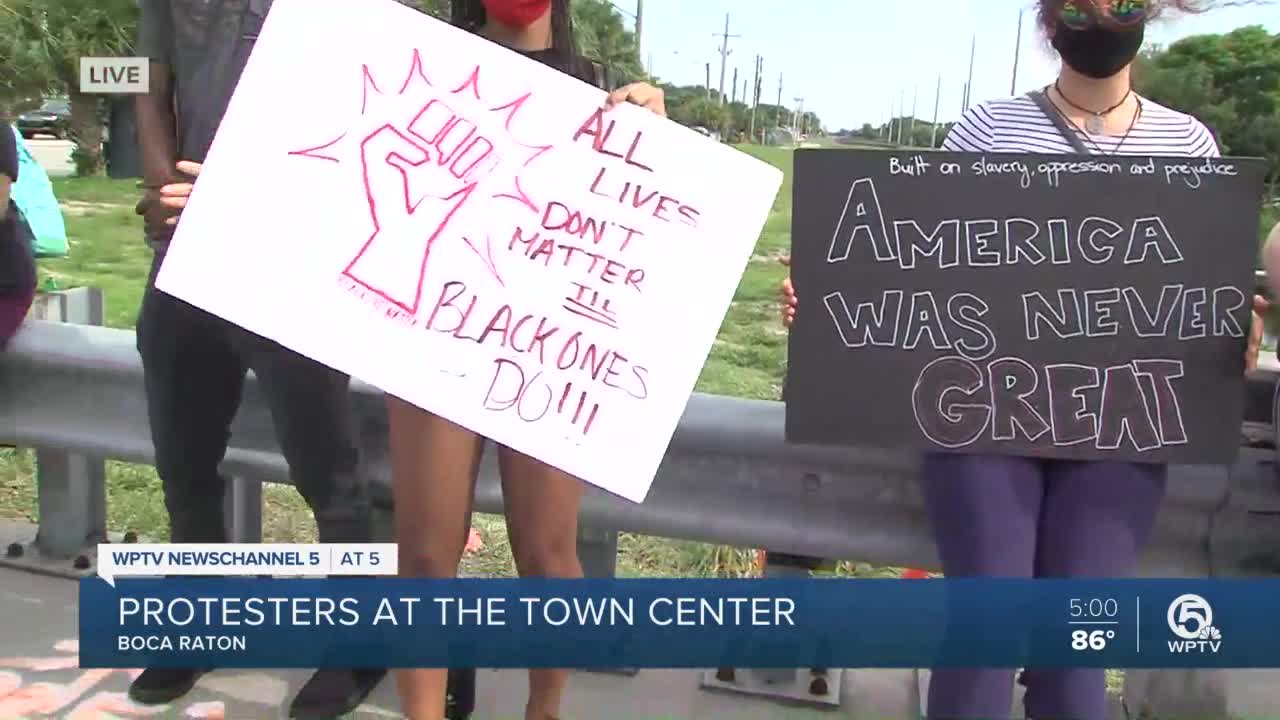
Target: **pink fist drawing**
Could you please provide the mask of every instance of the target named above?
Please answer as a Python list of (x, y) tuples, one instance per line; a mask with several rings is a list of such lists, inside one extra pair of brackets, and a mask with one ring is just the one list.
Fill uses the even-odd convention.
[(347, 277), (412, 315), (417, 311), (423, 281), (432, 246), (447, 229), (450, 221), (471, 196), (480, 180), (498, 164), (493, 143), (481, 135), (475, 124), (458, 115), (442, 102), (433, 98), (409, 124), (406, 133), (386, 124), (361, 142), (361, 157), (367, 202), (375, 230), (344, 272)]
[[(495, 108), (482, 101), (478, 66), (460, 86), (441, 92), (426, 78), (419, 55), (415, 52), (409, 75), (396, 95), (371, 111), (369, 100), (383, 95), (366, 66), (364, 73), (364, 97), (360, 114), (373, 130), (351, 137), (359, 146), (359, 159), (367, 207), (373, 230), (341, 274), (351, 282), (412, 316), (418, 311), (430, 255), (441, 239), (453, 236), (477, 254), (500, 284), (502, 280), (492, 262), (470, 241), (449, 226), (488, 178), (511, 173), (495, 173), (501, 167), (516, 171), (513, 188), (484, 193), (484, 197), (513, 200), (534, 213), (539, 209), (519, 185), (519, 169), (527, 166), (551, 146), (525, 144), (511, 137), (514, 118), (530, 96), (529, 92)], [(341, 157), (328, 154), (348, 133), (328, 143), (289, 154), (343, 164)], [(426, 103), (403, 106), (416, 95)], [(431, 89), (423, 94), (411, 91), (424, 86)], [(387, 102), (399, 107), (388, 112)]]

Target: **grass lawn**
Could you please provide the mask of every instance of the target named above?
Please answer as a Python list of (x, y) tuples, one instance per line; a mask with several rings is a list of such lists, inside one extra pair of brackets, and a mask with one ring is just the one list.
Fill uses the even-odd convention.
[[(775, 259), (789, 247), (791, 150), (782, 148), (750, 148), (751, 153), (785, 170), (784, 184), (698, 384), (698, 391), (751, 398), (778, 399), (785, 361), (786, 336), (776, 317), (776, 290), (786, 271)], [(139, 193), (133, 180), (87, 179), (55, 179), (55, 192), (63, 204), (71, 247), (67, 259), (41, 261), (41, 278), (52, 278), (60, 288), (95, 286), (105, 291), (107, 325), (132, 329), (152, 254), (142, 241), (140, 219), (132, 212)], [(757, 573), (753, 551), (638, 536), (625, 536), (620, 540), (619, 573), (631, 576), (745, 576)], [(167, 537), (167, 521), (158, 480), (151, 467), (111, 462), (108, 468), (108, 522), (112, 531), (132, 531), (161, 541)], [(315, 538), (315, 529), (308, 510), (292, 487), (269, 486), (264, 494), (264, 540), (270, 542), (305, 542)], [(32, 452), (0, 449), (0, 517), (36, 519)], [(514, 571), (501, 518), (478, 516), (476, 524), (485, 547), (467, 559), (469, 574), (513, 575)], [(842, 574), (883, 575), (892, 572), (844, 562), (837, 571)]]

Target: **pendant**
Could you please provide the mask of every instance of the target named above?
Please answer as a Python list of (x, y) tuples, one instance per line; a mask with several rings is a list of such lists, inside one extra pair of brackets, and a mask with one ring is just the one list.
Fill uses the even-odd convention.
[(1085, 121), (1085, 128), (1088, 133), (1096, 135), (1102, 134), (1105, 126), (1105, 122), (1103, 116), (1099, 115), (1089, 115)]

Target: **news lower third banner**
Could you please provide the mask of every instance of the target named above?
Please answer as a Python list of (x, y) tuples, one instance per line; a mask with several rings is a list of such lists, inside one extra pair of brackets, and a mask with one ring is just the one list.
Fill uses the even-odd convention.
[(629, 667), (1038, 667), (1155, 668), (1280, 666), (1280, 581), (1188, 580), (585, 580), (417, 580), (393, 578), (116, 578), (114, 586), (98, 577), (80, 581), (80, 656), (82, 667), (221, 667), (234, 668), (359, 667), (596, 668)]

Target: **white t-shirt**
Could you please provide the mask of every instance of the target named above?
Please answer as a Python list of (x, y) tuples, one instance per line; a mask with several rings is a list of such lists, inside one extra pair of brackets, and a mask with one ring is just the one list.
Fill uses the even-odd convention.
[[(983, 102), (970, 108), (947, 134), (942, 147), (945, 151), (978, 152), (1073, 153), (1077, 152), (1035, 102), (1027, 95)], [(1090, 154), (1155, 155), (1218, 157), (1220, 152), (1212, 133), (1196, 118), (1140, 97), (1142, 112), (1126, 140), (1121, 144), (1121, 136), (1091, 135), (1080, 129), (1074, 129)]]

